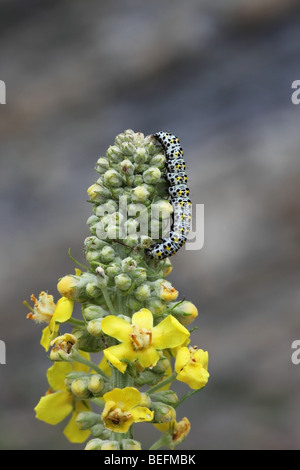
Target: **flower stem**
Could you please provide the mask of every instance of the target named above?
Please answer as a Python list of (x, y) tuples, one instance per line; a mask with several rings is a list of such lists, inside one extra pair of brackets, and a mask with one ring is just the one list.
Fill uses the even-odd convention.
[(154, 443), (149, 449), (150, 450), (156, 450), (160, 448), (165, 445), (164, 438), (163, 436), (162, 438), (161, 438)]
[(109, 309), (111, 314), (116, 315), (116, 313), (114, 307), (112, 303), (109, 295), (106, 289), (107, 288), (101, 287), (102, 292), (107, 305)]
[(73, 355), (73, 357), (75, 361), (80, 363), (89, 367), (99, 374), (100, 375), (107, 380), (109, 380), (109, 377), (97, 366), (91, 361), (81, 356), (78, 352), (74, 352)]
[(74, 325), (79, 326), (83, 326), (83, 327), (85, 326), (85, 322), (81, 320), (71, 317), (67, 322)]
[(181, 404), (188, 398), (195, 394), (204, 388), (205, 387), (202, 387), (200, 388), (187, 393), (175, 404), (173, 406), (175, 409)]
[(176, 377), (177, 373), (174, 371), (171, 375), (151, 388), (146, 392), (149, 394), (153, 393), (156, 391), (160, 389), (166, 385), (172, 382)]

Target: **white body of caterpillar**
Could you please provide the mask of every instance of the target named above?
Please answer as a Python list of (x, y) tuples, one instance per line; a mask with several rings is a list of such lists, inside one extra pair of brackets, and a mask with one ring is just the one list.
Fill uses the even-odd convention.
[(169, 236), (163, 239), (146, 250), (147, 254), (152, 258), (160, 260), (173, 255), (185, 244), (190, 229), (191, 219), (191, 202), (189, 198), (189, 189), (187, 185), (187, 176), (185, 172), (185, 162), (183, 156), (183, 152), (179, 140), (174, 134), (161, 131), (153, 135), (162, 146), (166, 157), (166, 165), (167, 171), (165, 176), (169, 184), (169, 192), (173, 209), (173, 222)]

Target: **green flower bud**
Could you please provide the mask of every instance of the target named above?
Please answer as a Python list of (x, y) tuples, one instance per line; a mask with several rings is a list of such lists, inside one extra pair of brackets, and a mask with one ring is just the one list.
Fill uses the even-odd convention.
[(111, 432), (103, 426), (104, 425), (99, 423), (97, 424), (96, 424), (90, 428), (91, 434), (95, 437), (97, 437), (106, 440), (110, 438), (111, 436)]
[(134, 248), (139, 244), (139, 236), (136, 234), (133, 233), (129, 235), (124, 239), (124, 244), (129, 247)]
[(108, 225), (108, 226), (106, 229), (106, 234), (108, 239), (111, 240), (117, 239), (120, 238), (120, 227), (117, 225)]
[(71, 391), (71, 388), (73, 381), (79, 379), (84, 378), (88, 375), (86, 373), (82, 372), (72, 372), (68, 374), (67, 373), (65, 380), (65, 385), (68, 391)]
[(143, 174), (143, 181), (147, 184), (156, 184), (160, 181), (162, 177), (161, 172), (158, 167), (151, 167), (144, 171)]
[(90, 228), (91, 227), (95, 225), (99, 222), (100, 218), (95, 215), (91, 215), (88, 219), (87, 222), (87, 226), (88, 224)]
[(126, 274), (121, 273), (115, 277), (115, 283), (116, 287), (122, 291), (127, 291), (130, 287), (132, 282), (130, 277)]
[(104, 204), (100, 204), (102, 205), (96, 207), (96, 214), (98, 217), (102, 217), (106, 215), (109, 215), (117, 211), (118, 210), (118, 206), (117, 202), (112, 199), (108, 199)]
[(129, 273), (135, 270), (137, 266), (137, 262), (132, 258), (130, 257), (128, 257), (121, 261), (121, 267), (123, 272), (127, 272)]
[(153, 367), (152, 371), (157, 374), (165, 374), (170, 367), (170, 361), (167, 357), (163, 356), (159, 359), (159, 360), (157, 364)]
[(104, 441), (98, 438), (96, 438), (89, 441), (88, 442), (85, 447), (85, 450), (101, 450), (102, 445)]
[(172, 268), (172, 264), (169, 258), (166, 258), (164, 261), (164, 265), (162, 267), (162, 275), (165, 277), (169, 275), (172, 271), (173, 267)]
[(94, 263), (99, 261), (100, 257), (100, 253), (97, 251), (87, 251), (86, 254), (86, 261), (90, 264)]
[(141, 443), (135, 440), (131, 439), (123, 439), (121, 442), (121, 446), (123, 450), (141, 450)]
[(140, 174), (136, 175), (135, 174), (134, 179), (133, 186), (141, 186), (139, 185), (143, 184), (143, 179), (142, 175), (138, 175)]
[(166, 157), (162, 154), (158, 154), (158, 155), (153, 156), (150, 162), (151, 166), (154, 166), (162, 170), (165, 168), (166, 162)]
[(106, 153), (109, 160), (113, 162), (117, 163), (123, 160), (123, 154), (121, 150), (118, 146), (114, 145), (109, 147)]
[(165, 220), (165, 219), (169, 220), (170, 216), (173, 212), (173, 208), (169, 201), (163, 199), (157, 201), (152, 205), (151, 210), (151, 215), (152, 219)]
[[(185, 326), (186, 326), (192, 323), (198, 315), (198, 312), (197, 308), (192, 302), (188, 301), (183, 301), (176, 307), (172, 310), (172, 315), (176, 318)], [(172, 305), (176, 305), (176, 302), (172, 302), (174, 303), (169, 303), (169, 306), (172, 307)]]
[(140, 238), (140, 244), (143, 249), (145, 249), (149, 248), (152, 244), (153, 243), (152, 238), (148, 236), (142, 235)]
[(157, 374), (151, 370), (144, 370), (144, 371), (140, 373), (139, 378), (138, 376), (135, 380), (135, 386), (139, 386), (141, 387), (145, 385), (147, 385), (151, 386), (155, 385), (160, 381), (162, 380), (161, 375)]
[(88, 377), (84, 377), (77, 379), (73, 380), (72, 384), (71, 385), (71, 390), (73, 394), (74, 395), (79, 398), (88, 398), (92, 395), (91, 394), (88, 388), (89, 377), (87, 376)]
[(110, 314), (109, 313), (109, 312), (103, 308), (103, 307), (92, 304), (88, 304), (90, 305), (85, 306), (83, 310), (83, 315), (86, 321), (90, 321), (95, 319), (98, 318), (102, 318)]
[(124, 225), (126, 232), (128, 235), (131, 234), (135, 234), (138, 232), (139, 228), (140, 225), (138, 221), (134, 219), (130, 219), (126, 221)]
[(174, 405), (178, 402), (178, 398), (175, 392), (171, 390), (164, 390), (166, 391), (161, 391), (154, 393), (150, 395), (152, 401), (158, 401), (168, 405)]
[(101, 448), (101, 450), (120, 450), (120, 443), (116, 441), (109, 440), (105, 440), (102, 445)]
[(66, 297), (71, 300), (81, 300), (86, 298), (86, 287), (89, 282), (93, 282), (95, 279), (95, 275), (88, 273), (84, 273), (79, 276), (71, 275), (65, 276), (59, 280), (57, 288), (62, 297)]
[(98, 250), (107, 244), (107, 243), (102, 240), (100, 240), (95, 236), (90, 236), (86, 238), (84, 242), (84, 246), (85, 246), (87, 250)]
[(137, 299), (130, 295), (127, 299), (127, 306), (130, 311), (135, 312), (139, 311), (142, 307), (142, 302), (137, 300)]
[(154, 139), (152, 135), (150, 135), (145, 137), (145, 141), (144, 142), (147, 149), (150, 154), (154, 154), (157, 150), (156, 144), (156, 140)]
[(100, 177), (95, 184), (93, 190), (97, 195), (93, 200), (95, 202), (103, 203), (104, 202), (110, 197), (110, 193), (108, 189), (103, 186), (103, 177)]
[(123, 182), (123, 180), (121, 176), (116, 170), (112, 169), (110, 169), (104, 173), (103, 178), (104, 182), (109, 186), (118, 188), (118, 187), (122, 186)]
[(104, 335), (99, 338), (90, 335), (86, 328), (76, 328), (78, 329), (73, 329), (73, 333), (76, 337), (78, 341), (78, 348), (83, 351), (91, 353), (95, 353), (99, 352), (103, 350), (108, 346), (113, 344), (111, 337)]
[(126, 159), (121, 162), (120, 162), (118, 166), (121, 172), (127, 175), (128, 176), (132, 176), (134, 173), (134, 166), (132, 162), (128, 159)]
[(103, 263), (108, 263), (112, 261), (115, 257), (115, 252), (113, 248), (111, 246), (107, 245), (108, 246), (103, 247), (100, 252), (100, 258)]
[(141, 284), (136, 290), (134, 294), (137, 300), (141, 301), (141, 302), (145, 300), (151, 296), (151, 290), (149, 285), (147, 284)]
[(102, 392), (103, 394), (104, 386), (105, 386), (104, 381), (102, 376), (97, 374), (93, 374), (90, 378), (88, 384), (88, 388), (91, 393), (95, 396), (97, 396), (101, 395)]
[(157, 315), (161, 313), (165, 310), (165, 305), (166, 305), (164, 301), (159, 299), (155, 297), (151, 297), (146, 300), (147, 309), (148, 307), (154, 315)]
[(89, 282), (86, 286), (86, 295), (91, 298), (96, 298), (101, 294), (101, 290), (98, 285), (97, 285), (93, 282)]
[(106, 157), (101, 157), (97, 160), (95, 170), (100, 174), (102, 174), (109, 169), (109, 163)]
[(153, 422), (160, 423), (168, 423), (175, 420), (176, 418), (176, 413), (175, 409), (171, 406), (161, 402), (156, 402), (152, 403), (151, 408), (154, 412), (154, 417)]
[(139, 285), (145, 282), (147, 278), (147, 272), (145, 268), (137, 267), (131, 274), (131, 278)]
[(130, 142), (123, 142), (120, 147), (124, 155), (130, 156), (134, 154), (136, 150), (136, 148), (134, 144)]
[(149, 156), (147, 151), (144, 146), (136, 149), (136, 152), (134, 156), (134, 160), (137, 165), (143, 164), (143, 163), (147, 162)]
[(90, 282), (87, 284), (85, 289), (88, 296), (91, 297), (96, 297), (100, 295), (101, 295), (101, 289), (102, 289), (107, 286), (107, 276), (100, 276), (99, 274), (95, 276), (96, 275), (91, 274)]
[(135, 202), (144, 202), (148, 200), (150, 196), (150, 192), (148, 187), (144, 184), (138, 186), (133, 189), (132, 190), (132, 201)]
[(102, 420), (101, 415), (97, 414), (93, 412), (84, 411), (79, 413), (78, 414), (76, 418), (76, 423), (80, 430), (84, 430), (89, 429), (94, 426), (100, 423), (102, 423)]
[(111, 263), (110, 264), (106, 269), (106, 273), (110, 278), (114, 278), (116, 276), (121, 273), (121, 267), (119, 263), (115, 262)]
[(120, 146), (123, 142), (131, 142), (134, 140), (135, 134), (133, 130), (129, 129), (128, 129), (116, 136), (115, 140), (115, 144)]
[(101, 327), (101, 323), (102, 319), (94, 319), (90, 321), (89, 321), (87, 325), (87, 331), (93, 336), (97, 337), (101, 337), (102, 330)]

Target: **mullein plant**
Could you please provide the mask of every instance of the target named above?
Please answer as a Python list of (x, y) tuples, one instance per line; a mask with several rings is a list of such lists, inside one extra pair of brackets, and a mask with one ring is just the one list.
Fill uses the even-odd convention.
[[(24, 303), (30, 310), (27, 317), (38, 323), (47, 323), (42, 333), (41, 343), (53, 363), (46, 373), (50, 388), (35, 407), (36, 418), (54, 426), (69, 417), (63, 434), (73, 443), (82, 443), (86, 441), (85, 450), (141, 450), (141, 444), (134, 436), (134, 423), (147, 422), (161, 431), (161, 437), (151, 446), (151, 450), (163, 447), (173, 449), (185, 439), (190, 430), (190, 421), (178, 413), (179, 406), (189, 397), (203, 388), (208, 380), (208, 353), (190, 344), (190, 332), (188, 328), (198, 315), (197, 307), (190, 301), (178, 299), (178, 292), (166, 278), (173, 269), (169, 258), (158, 260), (149, 258), (145, 251), (162, 233), (169, 221), (172, 207), (168, 200), (168, 186), (163, 176), (166, 160), (161, 146), (153, 137), (127, 130), (116, 137), (114, 144), (107, 149), (106, 156), (98, 158), (95, 169), (99, 177), (87, 190), (94, 211), (87, 222), (91, 234), (84, 241), (86, 267), (70, 256), (76, 264), (75, 273), (66, 275), (59, 280), (57, 287), (60, 297), (56, 303), (52, 295), (42, 291), (38, 297), (30, 296), (34, 306)], [(184, 382), (190, 390), (180, 397), (169, 387), (177, 381)]]

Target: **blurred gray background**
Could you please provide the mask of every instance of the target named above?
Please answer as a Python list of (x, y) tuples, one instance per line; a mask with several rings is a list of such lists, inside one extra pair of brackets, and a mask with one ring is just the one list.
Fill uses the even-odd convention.
[[(113, 143), (115, 135), (128, 128), (149, 134), (162, 129), (179, 135), (184, 149), (193, 203), (205, 204), (205, 246), (199, 251), (181, 250), (173, 259), (174, 269), (170, 279), (181, 294), (199, 307), (198, 330), (193, 335), (193, 343), (209, 351), (211, 378), (206, 388), (187, 402), (178, 416), (191, 418), (192, 431), (180, 449), (300, 449), (300, 368), (291, 363), (291, 342), (300, 338), (300, 184), (300, 108), (291, 103), (291, 83), (300, 78), (300, 4), (291, 0), (153, 0), (149, 2), (130, 0), (107, 2), (96, 0), (70, 0), (50, 1), (1, 0), (0, 5), (0, 77), (7, 85), (7, 105), (0, 105), (0, 202), (1, 250), (0, 279), (1, 302), (0, 339), (6, 342), (8, 364), (0, 366), (0, 449), (76, 449), (84, 446), (70, 445), (61, 433), (66, 423), (53, 427), (35, 419), (33, 408), (47, 388), (45, 373), (50, 363), (40, 344), (41, 328), (26, 319), (26, 309), (21, 302), (32, 294), (47, 290), (58, 298), (56, 287), (58, 277), (73, 271), (74, 267), (66, 252), (70, 246), (75, 257), (83, 260), (83, 240), (88, 234), (86, 223), (92, 208), (86, 201), (86, 189), (97, 177), (94, 168), (95, 161)], [(153, 441), (149, 425), (141, 428), (146, 445)]]

